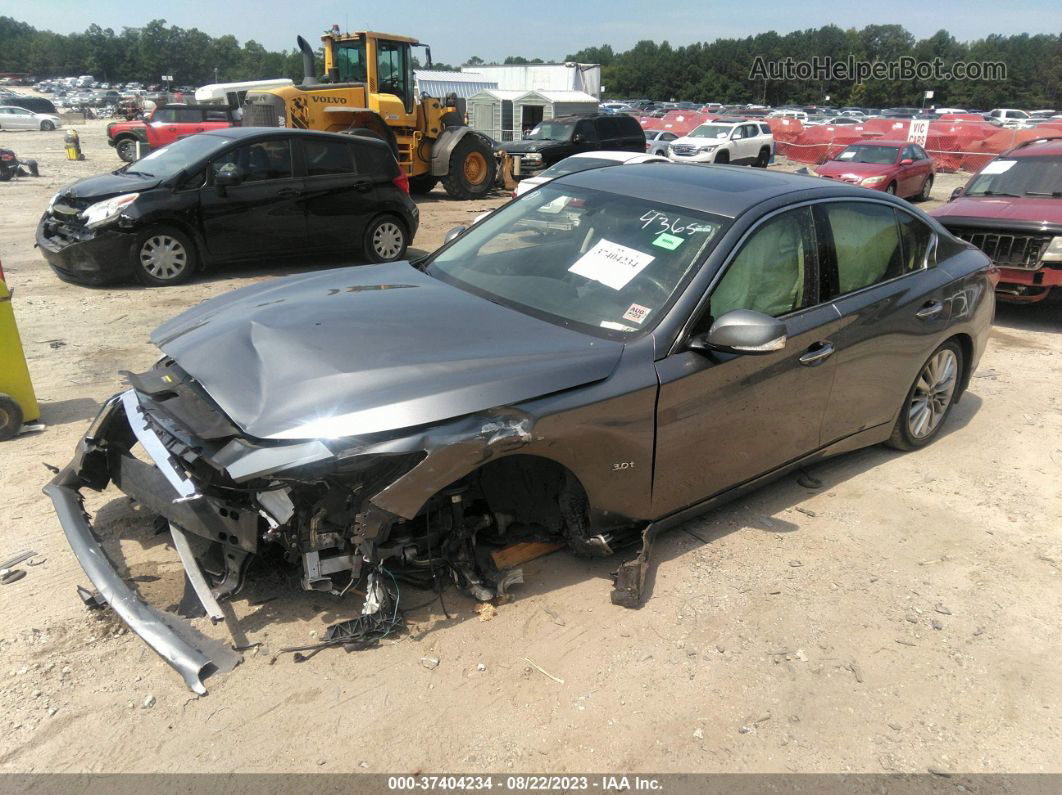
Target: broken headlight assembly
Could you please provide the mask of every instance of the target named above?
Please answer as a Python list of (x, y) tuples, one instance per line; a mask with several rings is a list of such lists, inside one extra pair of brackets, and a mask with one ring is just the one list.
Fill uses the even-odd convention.
[(87, 227), (95, 229), (111, 223), (117, 220), (123, 211), (127, 209), (139, 197), (139, 193), (124, 194), (90, 205), (81, 213), (81, 217)]

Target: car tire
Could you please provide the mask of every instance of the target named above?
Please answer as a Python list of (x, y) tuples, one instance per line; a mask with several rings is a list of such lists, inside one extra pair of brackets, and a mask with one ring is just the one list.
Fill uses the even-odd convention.
[(12, 438), (17, 435), (23, 424), (23, 412), (20, 405), (8, 394), (0, 393), (0, 441), (4, 441)]
[(485, 197), (493, 186), (496, 176), (496, 163), (492, 149), (483, 138), (474, 133), (467, 133), (457, 144), (450, 157), (448, 173), (441, 179), (448, 194), (454, 199), (479, 199)]
[(0, 169), (0, 182), (5, 182), (11, 180), (14, 174), (15, 169)]
[(753, 165), (759, 168), (765, 168), (768, 166), (770, 158), (770, 148), (765, 147), (760, 150), (759, 154)]
[(404, 257), (409, 243), (408, 233), (405, 224), (397, 217), (393, 215), (381, 215), (374, 219), (366, 229), (363, 242), (363, 252), (366, 259), (372, 263), (381, 263), (398, 261)]
[(46, 120), (41, 122), (40, 130), (45, 131), (55, 131), (55, 126), (53, 122)]
[(929, 175), (924, 182), (921, 190), (917, 198), (917, 201), (922, 202), (929, 200), (934, 180), (933, 175)]
[(908, 392), (894, 428), (886, 445), (899, 450), (909, 451), (921, 448), (928, 444), (939, 434), (959, 392), (964, 365), (962, 347), (954, 340), (949, 340), (935, 350), (920, 369), (916, 378)]
[(136, 161), (136, 141), (132, 138), (124, 138), (117, 141), (115, 145), (115, 149), (117, 154), (121, 160), (127, 163), (131, 163)]
[(195, 246), (189, 237), (175, 228), (160, 225), (150, 227), (138, 236), (134, 257), (134, 270), (137, 280), (147, 286), (167, 286), (183, 284), (191, 279), (195, 272), (198, 258)]
[(409, 178), (409, 186), (411, 195), (421, 195), (429, 193), (439, 183), (439, 177), (426, 174)]
[(885, 190), (886, 193), (890, 195), (896, 195), (896, 183), (889, 183)]
[(714, 163), (719, 164), (729, 164), (729, 154), (727, 151), (723, 151), (716, 154), (714, 161)]

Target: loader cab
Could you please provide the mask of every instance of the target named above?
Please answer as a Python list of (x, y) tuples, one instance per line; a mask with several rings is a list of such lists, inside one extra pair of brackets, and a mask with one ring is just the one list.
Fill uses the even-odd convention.
[(419, 44), (415, 39), (394, 35), (369, 32), (341, 34), (333, 28), (333, 32), (324, 35), (325, 69), (330, 81), (340, 83), (365, 83), (368, 87), (370, 108), (380, 113), (392, 126), (413, 125), (415, 121), (416, 105), (411, 47)]

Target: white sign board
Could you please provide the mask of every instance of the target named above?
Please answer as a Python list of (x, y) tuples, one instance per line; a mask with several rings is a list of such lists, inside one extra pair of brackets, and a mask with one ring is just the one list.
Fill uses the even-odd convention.
[(916, 143), (921, 146), (925, 147), (929, 128), (929, 120), (911, 120), (907, 140)]

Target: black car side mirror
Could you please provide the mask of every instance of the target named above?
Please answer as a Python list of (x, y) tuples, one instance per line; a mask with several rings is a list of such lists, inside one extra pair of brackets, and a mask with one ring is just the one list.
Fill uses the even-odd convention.
[(586, 142), (586, 137), (582, 134), (576, 133), (572, 139), (573, 143), (582, 143)]
[(727, 312), (715, 320), (708, 332), (694, 336), (688, 342), (687, 347), (696, 350), (710, 350), (740, 354), (764, 354), (783, 349), (787, 341), (787, 329), (785, 323), (780, 320), (759, 312), (743, 309), (737, 309)]
[(948, 201), (952, 201), (962, 196), (963, 192), (963, 187), (958, 187), (953, 190)]
[(444, 238), (444, 244), (454, 240), (466, 231), (466, 227), (461, 225), (452, 228), (447, 232)]
[(222, 188), (236, 186), (240, 184), (243, 179), (241, 174), (234, 169), (223, 169), (214, 175), (214, 185)]

